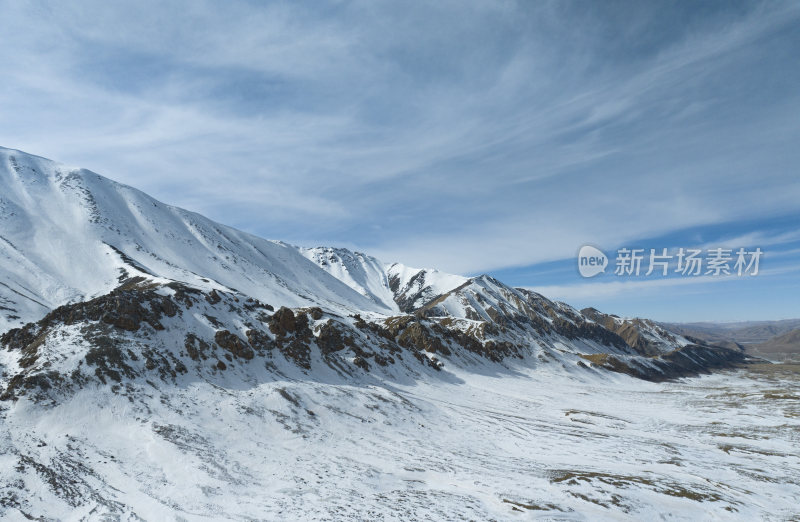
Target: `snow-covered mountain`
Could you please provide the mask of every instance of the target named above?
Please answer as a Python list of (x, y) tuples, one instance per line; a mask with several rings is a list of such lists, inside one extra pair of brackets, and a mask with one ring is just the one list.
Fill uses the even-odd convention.
[[(428, 499), (414, 484), (433, 484), (449, 473), (442, 460), (434, 474), (420, 480), (418, 463), (390, 471), (392, 484), (384, 484), (374, 464), (383, 457), (369, 452), (375, 448), (435, 456), (435, 451), (468, 455), (475, 451), (465, 441), (450, 447), (451, 425), (497, 435), (498, 446), (477, 449), (500, 459), (494, 477), (504, 465), (501, 447), (520, 448), (545, 431), (532, 412), (546, 403), (523, 395), (533, 381), (548, 379), (547, 390), (594, 382), (628, 387), (633, 377), (658, 382), (730, 367), (747, 359), (740, 351), (694, 343), (645, 320), (622, 320), (594, 310), (580, 311), (530, 291), (508, 286), (490, 276), (466, 277), (384, 263), (368, 255), (339, 248), (303, 248), (259, 238), (164, 203), (94, 173), (0, 147), (0, 414), (5, 431), (0, 431), (0, 515), (67, 519), (97, 516), (160, 519), (175, 512), (188, 519), (219, 518), (235, 511), (235, 518), (364, 518), (377, 512), (352, 508), (370, 486), (378, 504), (383, 490), (418, 518), (456, 513), (469, 518), (499, 518), (514, 510), (569, 511), (575, 502), (532, 504), (520, 490), (501, 481), (489, 486), (492, 497), (481, 507), (475, 481), (454, 500), (440, 491)], [(352, 502), (335, 502), (333, 486), (317, 486), (314, 494), (338, 508), (321, 516), (303, 516), (291, 490), (322, 480), (320, 476), (372, 477), (368, 485), (349, 483)], [(559, 432), (581, 437), (563, 418), (589, 423), (576, 405), (550, 419)], [(439, 448), (395, 447), (395, 426)], [(531, 408), (524, 420), (508, 420), (507, 401)], [(97, 430), (86, 424), (97, 411), (105, 424)], [(437, 497), (453, 510), (430, 511)], [(497, 421), (509, 426), (510, 439), (496, 432)], [(723, 494), (700, 485), (703, 499)], [(471, 421), (455, 421), (458, 411), (468, 412)], [(645, 477), (634, 487), (652, 492)], [(252, 499), (256, 491), (277, 500)], [(280, 485), (270, 486), (270, 477), (280, 476)], [(362, 462), (358, 448), (372, 456)]]
[(382, 303), (360, 294), (308, 261), (296, 247), (275, 241), (268, 241), (211, 221), (197, 214), (162, 203), (133, 188), (120, 184), (86, 170), (67, 167), (45, 159), (0, 147), (0, 304), (4, 312), (0, 319), (0, 331), (37, 319), (58, 306), (107, 293), (119, 284), (120, 279), (132, 275), (142, 275), (180, 281), (206, 288), (246, 289), (248, 295), (266, 302), (277, 302), (289, 306), (323, 305), (339, 312), (385, 313), (389, 311)]
[(587, 308), (580, 311), (584, 316), (594, 321), (623, 338), (627, 344), (643, 355), (657, 355), (669, 352), (679, 347), (690, 345), (692, 341), (683, 336), (668, 331), (654, 321), (640, 318), (623, 318), (609, 314), (605, 314), (593, 308)]
[(438, 297), (466, 283), (468, 278), (461, 276), (444, 273), (434, 269), (419, 269), (408, 267), (398, 262), (387, 266), (386, 270), (390, 287), (394, 295), (394, 299), (402, 312), (411, 312), (423, 306)]
[(360, 252), (352, 252), (346, 249), (340, 248), (321, 247), (305, 248), (300, 247), (299, 251), (307, 258), (315, 263), (321, 268), (372, 301), (383, 307), (385, 312), (394, 314), (400, 312), (393, 293), (390, 287), (389, 278), (383, 263), (375, 258)]
[[(45, 367), (50, 374), (57, 363), (46, 356), (52, 339), (70, 337), (77, 322), (85, 338), (96, 330), (111, 328), (110, 336), (121, 335), (120, 343), (132, 343), (131, 335), (112, 331), (114, 327), (144, 338), (144, 344), (158, 345), (179, 359), (192, 338), (219, 347), (219, 332), (229, 332), (238, 344), (254, 335), (266, 343), (280, 344), (268, 317), (279, 308), (303, 318), (313, 308), (315, 318), (291, 350), (303, 352), (303, 362), (318, 349), (329, 364), (332, 353), (346, 348), (354, 365), (368, 369), (370, 359), (382, 366), (404, 350), (411, 350), (416, 361), (441, 368), (442, 358), (476, 354), (496, 362), (511, 356), (538, 361), (570, 359), (570, 364), (597, 366), (655, 380), (701, 371), (708, 365), (725, 364), (736, 356), (707, 347), (697, 348), (712, 357), (698, 359), (687, 340), (672, 336), (643, 321), (621, 328), (617, 321), (596, 311), (583, 313), (529, 291), (512, 288), (488, 276), (469, 278), (395, 263), (386, 265), (369, 255), (338, 248), (300, 248), (280, 242), (265, 240), (210, 221), (199, 215), (159, 202), (139, 191), (96, 174), (9, 149), (0, 149), (0, 275), (1, 331), (6, 331), (4, 343), (22, 350), (35, 344), (37, 354), (16, 375), (18, 382), (38, 382)], [(239, 305), (227, 303), (225, 310), (205, 311), (200, 319), (188, 296), (197, 294), (217, 308), (220, 295), (230, 295)], [(179, 315), (190, 314), (198, 321), (184, 321), (164, 329), (154, 298)], [(677, 350), (690, 361), (686, 364), (661, 357)], [(587, 360), (587, 355), (607, 354), (613, 359)], [(219, 316), (235, 316), (226, 323)], [(160, 318), (146, 320), (151, 312)], [(251, 342), (248, 353), (258, 347)]]

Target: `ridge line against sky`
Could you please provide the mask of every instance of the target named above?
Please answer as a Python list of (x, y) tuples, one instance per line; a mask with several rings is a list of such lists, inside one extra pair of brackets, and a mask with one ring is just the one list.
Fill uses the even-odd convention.
[[(582, 286), (592, 304), (625, 314), (630, 310), (671, 319), (688, 283), (662, 286), (661, 305), (635, 298), (636, 290), (588, 295), (597, 286), (579, 280), (573, 257), (582, 244), (596, 244), (608, 251), (636, 243), (653, 248), (710, 244), (731, 236), (751, 238), (792, 233), (800, 222), (800, 149), (799, 40), (792, 30), (800, 21), (800, 4), (793, 2), (613, 3), (541, 2), (451, 2), (394, 4), (379, 2), (267, 3), (229, 2), (223, 10), (214, 2), (65, 3), (0, 1), (4, 81), (0, 89), (0, 144), (93, 170), (169, 202), (258, 235), (303, 245), (334, 244), (362, 250), (383, 259), (459, 273), (502, 275), (516, 286), (562, 288)], [(784, 273), (748, 282), (740, 297), (761, 315), (800, 316), (797, 300), (781, 288), (797, 289), (794, 279)], [(771, 252), (780, 267), (798, 265), (797, 242), (785, 242)], [(707, 310), (720, 295), (709, 289), (683, 312), (687, 316)], [(701, 318), (755, 319), (744, 306)]]

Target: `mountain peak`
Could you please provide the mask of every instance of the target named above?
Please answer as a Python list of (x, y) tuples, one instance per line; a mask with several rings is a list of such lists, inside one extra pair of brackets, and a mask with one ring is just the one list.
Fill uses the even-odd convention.
[[(306, 353), (312, 344), (324, 352), (351, 347), (357, 367), (369, 367), (364, 354), (370, 353), (379, 366), (392, 360), (399, 349), (412, 349), (417, 361), (437, 367), (437, 357), (465, 350), (499, 361), (507, 355), (530, 356), (555, 350), (577, 357), (579, 353), (600, 351), (631, 356), (648, 349), (647, 355), (659, 355), (687, 344), (644, 320), (635, 320), (623, 332), (610, 316), (582, 314), (566, 304), (553, 302), (534, 292), (513, 288), (486, 274), (470, 278), (429, 269), (414, 268), (399, 263), (385, 264), (370, 255), (337, 247), (300, 247), (256, 237), (160, 202), (139, 191), (86, 170), (71, 169), (52, 161), (4, 148), (0, 152), (0, 242), (0, 332), (25, 325), (14, 334), (30, 345), (34, 341), (23, 332), (45, 332), (54, 329), (53, 316), (69, 326), (72, 315), (98, 299), (111, 309), (100, 315), (86, 315), (85, 321), (104, 320), (123, 329), (137, 323), (129, 313), (142, 303), (131, 303), (130, 309), (116, 310), (118, 300), (102, 301), (111, 295), (125, 295), (130, 284), (162, 288), (168, 295), (176, 284), (186, 293), (201, 292), (212, 305), (219, 302), (219, 292), (231, 295), (230, 299), (269, 305), (277, 318), (273, 321), (267, 313), (254, 314), (246, 305), (234, 319), (239, 335), (217, 318), (200, 321), (223, 338), (212, 342), (229, 344), (237, 354), (246, 347), (243, 338), (249, 330), (258, 340), (266, 338), (254, 320), (273, 322), (270, 332), (294, 331), (300, 316), (339, 318), (341, 325), (317, 323), (286, 349)], [(240, 307), (230, 304), (227, 312), (216, 310), (215, 315), (227, 314)], [(377, 353), (374, 335), (384, 340)], [(161, 299), (150, 295), (149, 299), (158, 307)], [(362, 333), (347, 332), (353, 326)], [(353, 344), (361, 338), (364, 347)]]
[(346, 314), (356, 311), (382, 313), (385, 307), (360, 294), (306, 259), (295, 247), (278, 242), (265, 240), (214, 222), (197, 214), (162, 203), (137, 190), (86, 170), (70, 168), (49, 160), (9, 149), (0, 150), (0, 290), (0, 304), (8, 313), (0, 317), (0, 330), (39, 318), (45, 312), (63, 304), (102, 294), (114, 288), (122, 276), (136, 273), (203, 286), (212, 282), (227, 288), (245, 288), (256, 299), (294, 306), (323, 306)]

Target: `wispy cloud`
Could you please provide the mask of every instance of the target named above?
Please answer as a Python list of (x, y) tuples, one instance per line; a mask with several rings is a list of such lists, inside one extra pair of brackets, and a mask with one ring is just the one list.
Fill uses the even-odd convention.
[(394, 260), (459, 272), (473, 272), (571, 257), (582, 243), (615, 245), (688, 227), (795, 211), (800, 192), (797, 107), (800, 72), (788, 66), (800, 50), (790, 31), (800, 18), (797, 3), (781, 2), (695, 10), (681, 5), (597, 7), (565, 2), (449, 2), (397, 4), (366, 2), (293, 3), (207, 2), (70, 3), (42, 1), (28, 4), (4, 3), (0, 25), (4, 76), (0, 91), (0, 143), (93, 169), (175, 203), (265, 236), (305, 243), (346, 243)]
[(621, 297), (639, 295), (643, 292), (660, 292), (666, 289), (677, 287), (703, 286), (708, 284), (740, 282), (749, 278), (768, 278), (781, 275), (800, 273), (800, 267), (793, 266), (761, 270), (757, 276), (745, 275), (740, 276), (733, 274), (716, 276), (712, 275), (675, 277), (652, 279), (623, 279), (599, 282), (593, 281), (570, 285), (549, 285), (529, 287), (527, 288), (552, 298), (568, 302), (578, 300), (582, 301), (591, 300), (599, 301), (614, 297)]

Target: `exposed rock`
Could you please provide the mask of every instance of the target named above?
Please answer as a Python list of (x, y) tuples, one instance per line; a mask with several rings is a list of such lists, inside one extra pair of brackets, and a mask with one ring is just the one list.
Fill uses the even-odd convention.
[(5, 347), (21, 349), (32, 342), (40, 330), (49, 328), (53, 324), (59, 323), (68, 325), (90, 321), (101, 321), (121, 330), (132, 332), (138, 331), (142, 323), (149, 324), (154, 330), (164, 330), (163, 326), (159, 321), (164, 316), (174, 316), (177, 312), (177, 307), (170, 297), (159, 295), (152, 284), (133, 284), (127, 282), (110, 293), (88, 301), (65, 305), (55, 309), (37, 323), (10, 330), (0, 337), (0, 341)]
[(328, 320), (320, 329), (316, 341), (317, 345), (323, 354), (329, 354), (341, 350), (345, 347), (342, 334), (339, 327), (331, 320)]
[(368, 371), (370, 370), (370, 366), (368, 362), (362, 357), (358, 356), (354, 358), (353, 363), (356, 366), (364, 370), (364, 371)]
[(590, 319), (605, 329), (618, 335), (630, 347), (637, 353), (648, 356), (652, 356), (671, 351), (678, 345), (676, 338), (669, 332), (652, 321), (641, 319), (622, 319), (616, 316), (602, 313), (592, 307), (581, 310), (581, 314)]
[(280, 307), (272, 316), (269, 321), (269, 328), (271, 332), (277, 336), (283, 337), (294, 332), (296, 328), (294, 311), (286, 307)]
[(136, 375), (133, 367), (128, 363), (128, 359), (119, 345), (119, 342), (106, 336), (97, 336), (92, 339), (95, 345), (86, 354), (85, 359), (87, 364), (95, 367), (95, 374), (101, 382), (106, 383), (106, 377), (116, 382), (121, 382), (123, 376), (132, 378)]
[(227, 330), (220, 330), (215, 333), (215, 343), (232, 354), (236, 357), (240, 357), (248, 360), (253, 359), (255, 354), (248, 344), (239, 337)]
[(0, 395), (0, 401), (15, 400), (18, 396), (30, 393), (39, 395), (53, 388), (59, 388), (63, 386), (65, 379), (61, 374), (53, 370), (30, 374), (16, 374), (10, 381), (6, 388)]
[(211, 305), (216, 304), (220, 302), (221, 298), (214, 288), (213, 290), (212, 288), (211, 292), (206, 295), (206, 299)]
[(689, 345), (660, 356), (653, 357), (627, 356), (604, 353), (600, 354), (582, 355), (582, 357), (592, 362), (595, 366), (646, 380), (657, 382), (709, 373), (711, 369), (730, 368), (751, 362), (765, 362), (762, 360), (749, 357), (739, 351), (719, 347), (696, 345)]
[(303, 369), (310, 369), (310, 347), (306, 341), (300, 338), (296, 338), (285, 344), (279, 344), (279, 348), (281, 352), (285, 356)]
[[(415, 360), (429, 368), (441, 369), (441, 357), (472, 353), (496, 362), (530, 354), (532, 339), (541, 342), (539, 358), (547, 358), (556, 341), (586, 341), (614, 348), (606, 354), (584, 356), (596, 366), (650, 380), (663, 380), (701, 373), (711, 368), (726, 367), (741, 362), (741, 352), (705, 346), (689, 346), (653, 358), (636, 355), (624, 338), (594, 319), (533, 293), (498, 287), (503, 299), (497, 302), (475, 293), (472, 305), (476, 320), (437, 314), (447, 312), (436, 303), (415, 314), (392, 317), (377, 321), (354, 314), (352, 325), (333, 317), (311, 329), (312, 321), (320, 321), (326, 314), (318, 307), (297, 310), (281, 307), (271, 315), (266, 315), (267, 306), (251, 298), (239, 298), (220, 291), (204, 292), (178, 283), (163, 285), (131, 277), (109, 294), (85, 302), (67, 305), (52, 311), (40, 321), (8, 331), (0, 337), (0, 342), (7, 349), (17, 351), (20, 371), (9, 377), (2, 397), (14, 398), (39, 385), (42, 391), (94, 379), (112, 385), (152, 373), (167, 381), (189, 371), (188, 361), (209, 361), (209, 365), (189, 365), (193, 371), (225, 370), (239, 359), (250, 360), (276, 349), (300, 368), (310, 370), (313, 350), (317, 349), (325, 361), (338, 370), (346, 359), (367, 372), (374, 367)], [(80, 325), (82, 339), (90, 345), (84, 357), (86, 365), (57, 381), (48, 372), (54, 358), (46, 350), (61, 325)], [(182, 346), (157, 335), (169, 318), (177, 317), (193, 305), (201, 308), (185, 318), (188, 322), (204, 316), (195, 327), (199, 333), (210, 324), (216, 329), (212, 341), (195, 332), (186, 332)], [(228, 317), (229, 313), (240, 314), (244, 335), (234, 333), (231, 324), (213, 316)], [(638, 352), (649, 353), (632, 337), (627, 337)], [(264, 320), (274, 338), (262, 328)], [(124, 386), (113, 389), (124, 394)]]
[(375, 353), (373, 357), (374, 361), (379, 365), (384, 367), (395, 363), (395, 359), (390, 356), (384, 356), (379, 353)]
[(298, 312), (295, 316), (295, 323), (294, 328), (295, 334), (301, 337), (307, 337), (311, 332), (309, 326), (309, 319), (308, 315), (304, 312)]
[(248, 342), (252, 348), (258, 352), (263, 353), (270, 350), (274, 347), (274, 342), (263, 332), (259, 330), (252, 329), (245, 331)]
[(398, 337), (397, 341), (399, 345), (408, 348), (414, 348), (418, 350), (435, 353), (441, 353), (449, 355), (450, 351), (444, 345), (439, 337), (433, 335), (425, 326), (418, 322), (413, 322), (406, 327)]
[(175, 303), (169, 298), (162, 295), (160, 299), (154, 299), (150, 301), (150, 306), (153, 313), (159, 315), (164, 315), (168, 317), (175, 317), (179, 312), (179, 310)]
[(188, 355), (193, 360), (198, 361), (207, 359), (210, 348), (209, 344), (192, 333), (188, 333), (185, 338), (184, 345)]

